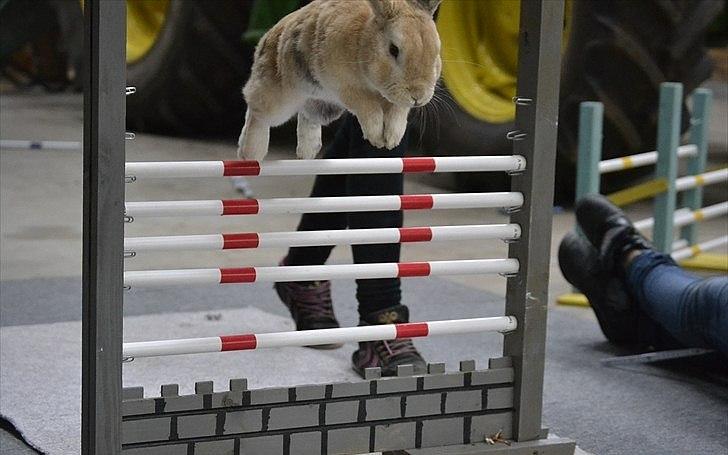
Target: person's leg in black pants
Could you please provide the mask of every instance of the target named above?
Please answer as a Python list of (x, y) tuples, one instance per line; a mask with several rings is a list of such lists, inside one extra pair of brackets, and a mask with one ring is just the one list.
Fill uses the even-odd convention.
[[(399, 278), (357, 280), (357, 297), (361, 324), (374, 324), (404, 322), (409, 320), (408, 309), (401, 304), (401, 287)], [(290, 308), (299, 329), (334, 327), (330, 320), (335, 320), (331, 306), (329, 282), (282, 284), (277, 285), (278, 293)], [(317, 176), (311, 197), (398, 195), (403, 193), (403, 174), (376, 174), (378, 175)], [(424, 367), (424, 362), (409, 339), (387, 342), (360, 343), (360, 348), (354, 355), (354, 368), (361, 373), (365, 367), (381, 366), (386, 375), (395, 374), (397, 365), (413, 364), (419, 369)], [(354, 212), (347, 214), (304, 214), (297, 230), (357, 229), (401, 227), (403, 219), (401, 210), (381, 212)], [(354, 116), (347, 115), (333, 142), (325, 151), (323, 158), (358, 158), (403, 157), (407, 148), (407, 135), (394, 150), (377, 149), (364, 139), (359, 125)], [(375, 245), (353, 245), (352, 250), (355, 263), (400, 262), (400, 244), (379, 244)], [(334, 247), (322, 247), (298, 247), (289, 249), (284, 265), (324, 265)], [(314, 319), (325, 319), (324, 323), (314, 327), (309, 324), (299, 324), (301, 318)], [(281, 292), (284, 286), (288, 292)]]

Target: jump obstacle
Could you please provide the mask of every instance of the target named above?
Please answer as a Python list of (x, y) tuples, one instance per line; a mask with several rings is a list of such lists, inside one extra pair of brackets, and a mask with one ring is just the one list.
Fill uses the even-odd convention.
[[(560, 50), (563, 1), (522, 1), (516, 126), (513, 156), (256, 161), (124, 162), (124, 141), (135, 136), (124, 131), (124, 97), (136, 91), (124, 85), (124, 3), (87, 0), (85, 9), (88, 59), (84, 117), (84, 258), (82, 451), (91, 454), (305, 454), (345, 454), (401, 449), (411, 454), (549, 453), (557, 455), (574, 453), (574, 441), (549, 437), (541, 424), (551, 211), (553, 193)], [(235, 334), (188, 339), (121, 342), (123, 289), (133, 288), (352, 278), (415, 277), (498, 272), (507, 280), (505, 316), (294, 332)], [(479, 371), (473, 361), (463, 361), (458, 372), (446, 372), (443, 364), (430, 364), (425, 375), (413, 375), (412, 366), (399, 366), (396, 377), (382, 379), (380, 369), (367, 369), (363, 381), (248, 390), (245, 379), (231, 379), (228, 391), (214, 391), (212, 382), (196, 382), (194, 395), (179, 396), (178, 385), (162, 385), (160, 397), (145, 397), (142, 388), (121, 389), (121, 362), (143, 357), (196, 354), (362, 341), (387, 340), (478, 332), (504, 333), (503, 354)], [(512, 192), (361, 197), (257, 199), (197, 201), (124, 201), (124, 185), (148, 179), (293, 175), (465, 172), (506, 172), (512, 175)], [(501, 240), (509, 243), (508, 258), (400, 263), (124, 271), (124, 259), (142, 253), (300, 246), (451, 241), (460, 240)], [(312, 232), (251, 232), (123, 238), (124, 223), (162, 216), (224, 216), (395, 210), (423, 210), (498, 207), (510, 214), (510, 223)], [(498, 434), (511, 445), (484, 443)]]
[[(693, 92), (693, 109), (690, 121), (689, 144), (679, 145), (683, 93), (682, 83), (661, 83), (660, 92), (657, 150), (609, 160), (601, 160), (602, 154), (603, 106), (600, 102), (583, 102), (580, 106), (576, 200), (588, 194), (600, 193), (601, 175), (656, 164), (654, 179), (644, 184), (618, 191), (607, 196), (614, 204), (622, 206), (654, 197), (654, 215), (634, 222), (635, 227), (642, 231), (651, 230), (653, 243), (658, 250), (669, 253), (685, 267), (722, 272), (728, 271), (728, 256), (701, 254), (707, 251), (728, 245), (728, 236), (722, 236), (702, 242), (697, 241), (697, 223), (728, 215), (728, 201), (703, 207), (703, 187), (709, 185), (728, 184), (728, 168), (706, 171), (710, 118), (712, 103), (712, 91), (701, 87)], [(567, 305), (587, 306), (588, 302), (583, 294), (560, 295), (556, 302)], [(687, 175), (678, 178), (679, 159), (687, 160)], [(681, 229), (676, 240), (674, 234), (677, 229)], [(682, 196), (678, 205), (678, 192)]]

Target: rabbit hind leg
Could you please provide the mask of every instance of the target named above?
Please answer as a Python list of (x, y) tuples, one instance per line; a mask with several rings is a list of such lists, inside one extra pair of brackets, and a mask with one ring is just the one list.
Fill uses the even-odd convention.
[(302, 110), (298, 113), (297, 136), (297, 157), (304, 159), (314, 159), (320, 150), (322, 145), (321, 132), (321, 127), (328, 124), (339, 117), (342, 113), (343, 109), (336, 105), (319, 100), (310, 99), (305, 102)]
[(248, 108), (246, 112), (245, 121), (238, 142), (238, 148), (237, 153), (238, 157), (250, 160), (262, 160), (268, 152), (270, 129), (270, 124), (266, 122)]

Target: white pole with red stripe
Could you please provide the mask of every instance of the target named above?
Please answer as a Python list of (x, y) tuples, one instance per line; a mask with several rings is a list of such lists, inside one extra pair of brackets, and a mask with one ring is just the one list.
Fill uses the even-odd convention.
[(124, 251), (142, 252), (149, 251), (214, 250), (264, 248), (271, 247), (293, 247), (335, 245), (401, 243), (460, 240), (481, 240), (490, 239), (513, 240), (520, 238), (521, 230), (519, 224), (495, 224), (491, 225), (471, 225), (366, 229), (307, 231), (261, 233), (230, 233), (203, 235), (140, 237), (124, 238)]
[(515, 330), (517, 326), (516, 318), (512, 316), (464, 319), (380, 325), (300, 331), (234, 335), (187, 339), (134, 342), (123, 343), (123, 357), (128, 358), (135, 358), (159, 356), (262, 349), (267, 348), (298, 347), (350, 342), (361, 342), (446, 335), (488, 332), (498, 332), (503, 333)]
[(410, 173), (467, 172), (501, 171), (512, 172), (522, 172), (526, 166), (525, 158), (521, 156), (456, 156), (452, 157), (365, 158), (353, 159), (287, 160), (264, 162), (239, 160), (235, 161), (197, 161), (175, 162), (127, 162), (125, 171), (126, 177), (143, 178), (183, 178), (245, 176), (282, 176), (305, 175)]
[(260, 214), (285, 214), (382, 211), (399, 210), (455, 209), (464, 208), (493, 208), (497, 207), (516, 208), (523, 205), (523, 195), (519, 192), (493, 192), (491, 193), (473, 193), (367, 196), (307, 198), (249, 199), (227, 200), (163, 201), (129, 202), (125, 203), (125, 216), (130, 217), (203, 216), (251, 215)]
[(497, 273), (510, 275), (519, 272), (519, 260), (510, 258), (508, 259), (488, 259), (395, 263), (352, 264), (334, 265), (260, 267), (221, 268), (131, 271), (124, 272), (124, 286), (128, 288), (139, 287), (182, 286), (197, 284), (220, 284), (266, 282), (310, 281), (336, 279), (362, 279), (462, 275)]

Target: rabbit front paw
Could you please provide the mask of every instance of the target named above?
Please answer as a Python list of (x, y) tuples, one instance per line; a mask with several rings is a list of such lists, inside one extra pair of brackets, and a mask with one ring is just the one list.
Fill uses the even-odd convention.
[(384, 148), (386, 145), (386, 141), (384, 135), (384, 127), (383, 123), (380, 117), (379, 121), (369, 121), (361, 122), (363, 137), (367, 141), (377, 148)]
[(406, 118), (404, 122), (393, 122), (385, 123), (384, 130), (384, 147), (391, 150), (398, 146), (402, 140), (404, 136), (407, 125)]

